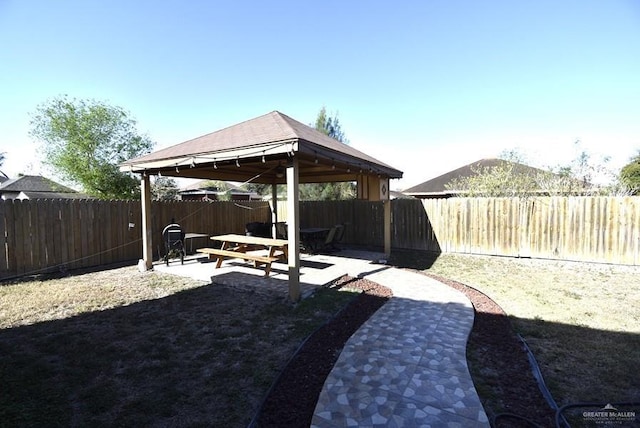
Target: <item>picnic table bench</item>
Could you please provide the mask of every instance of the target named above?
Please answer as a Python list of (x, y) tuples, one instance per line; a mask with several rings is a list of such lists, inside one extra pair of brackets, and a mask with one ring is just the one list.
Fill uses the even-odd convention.
[[(256, 268), (264, 264), (265, 276), (269, 276), (271, 269), (271, 264), (280, 259), (286, 259), (288, 256), (288, 240), (276, 239), (242, 235), (230, 234), (226, 235), (214, 236), (209, 239), (222, 242), (221, 248), (201, 248), (196, 250), (197, 252), (207, 254), (210, 260), (217, 259), (216, 268), (221, 267), (222, 261), (226, 258), (238, 258), (254, 262)], [(249, 253), (247, 252), (260, 249), (268, 249), (268, 255)]]

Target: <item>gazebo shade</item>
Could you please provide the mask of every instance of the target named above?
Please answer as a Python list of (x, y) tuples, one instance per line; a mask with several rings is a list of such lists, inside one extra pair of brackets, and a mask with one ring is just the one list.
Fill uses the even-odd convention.
[[(288, 245), (289, 293), (291, 300), (296, 301), (300, 298), (299, 182), (323, 182), (356, 181), (358, 185), (358, 199), (381, 200), (384, 205), (384, 221), (385, 253), (390, 254), (391, 244), (391, 212), (389, 200), (389, 178), (402, 178), (402, 172), (285, 115), (276, 111), (156, 152), (124, 162), (120, 166), (121, 171), (142, 173), (141, 183), (143, 255), (140, 266), (152, 270), (153, 246), (151, 236), (151, 206), (150, 175), (163, 175), (181, 177), (271, 184), (274, 201), (277, 197), (276, 184), (287, 183), (287, 211)], [(272, 211), (272, 223), (277, 224), (277, 211), (274, 207)]]
[(364, 175), (375, 175), (386, 178), (402, 178), (402, 172), (374, 158), (332, 138), (277, 111), (273, 112), (173, 146), (121, 163), (120, 170), (127, 171), (181, 177), (220, 179), (239, 182), (251, 181), (258, 183), (284, 183), (283, 169), (290, 158), (295, 155), (300, 163), (300, 182), (356, 181)]

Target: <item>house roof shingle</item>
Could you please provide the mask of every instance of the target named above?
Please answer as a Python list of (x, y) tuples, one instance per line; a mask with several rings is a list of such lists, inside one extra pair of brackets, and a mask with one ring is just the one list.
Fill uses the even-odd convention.
[(75, 190), (60, 184), (41, 176), (24, 175), (14, 179), (9, 179), (0, 185), (0, 191), (13, 192), (27, 191), (36, 192), (52, 192), (73, 193), (77, 193)]
[(17, 194), (22, 193), (31, 199), (36, 199), (47, 198), (52, 199), (67, 198), (88, 198), (88, 196), (47, 178), (40, 176), (25, 175), (12, 179), (10, 179), (0, 184), (0, 194), (10, 193)]
[(475, 175), (478, 168), (493, 168), (502, 165), (506, 162), (514, 164), (517, 172), (527, 174), (536, 174), (544, 171), (540, 169), (532, 167), (522, 164), (495, 158), (489, 158), (476, 161), (453, 170), (429, 180), (407, 189), (402, 193), (412, 196), (446, 196), (456, 193), (455, 189), (447, 189), (446, 185), (456, 178), (463, 178)]

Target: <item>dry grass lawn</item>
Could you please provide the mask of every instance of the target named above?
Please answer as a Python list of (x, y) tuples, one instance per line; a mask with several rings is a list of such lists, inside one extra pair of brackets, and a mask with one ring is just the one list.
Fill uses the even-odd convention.
[[(303, 339), (346, 304), (354, 294), (327, 290), (293, 308), (283, 297), (253, 287), (214, 285), (155, 272), (140, 273), (133, 266), (43, 281), (37, 280), (0, 285), (0, 426), (246, 426), (278, 373)], [(636, 376), (640, 360), (640, 268), (636, 267), (450, 254), (437, 257), (422, 252), (396, 252), (390, 261), (397, 266), (414, 268), (467, 284), (487, 294), (509, 314), (515, 330), (523, 335), (532, 349), (557, 403), (640, 401), (640, 377)]]
[(499, 304), (510, 317), (515, 330), (522, 334), (533, 351), (555, 400), (560, 405), (576, 402), (619, 402), (640, 401), (640, 377), (636, 374), (640, 363), (640, 267), (544, 260), (452, 254), (443, 254), (436, 258), (426, 253), (406, 252), (395, 255), (395, 260), (408, 267), (413, 267), (472, 286), (486, 294)]
[(210, 284), (154, 272), (139, 273), (133, 266), (43, 281), (39, 280), (0, 285), (0, 426), (177, 426), (246, 427), (271, 384), (303, 339), (343, 307), (355, 294), (325, 289), (294, 307), (283, 296), (240, 284), (236, 287)]

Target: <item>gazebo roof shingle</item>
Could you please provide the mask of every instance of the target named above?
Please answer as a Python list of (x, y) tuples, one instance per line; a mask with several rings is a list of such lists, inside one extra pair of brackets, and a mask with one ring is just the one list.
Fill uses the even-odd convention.
[(375, 170), (391, 178), (402, 178), (402, 172), (346, 144), (340, 142), (278, 111), (269, 113), (184, 142), (122, 163), (120, 169), (137, 171), (150, 170), (159, 170), (163, 173), (168, 172), (162, 169), (196, 165), (234, 159), (255, 159), (263, 156), (299, 153), (326, 163), (343, 164), (348, 170), (350, 165), (365, 167), (370, 170)]

